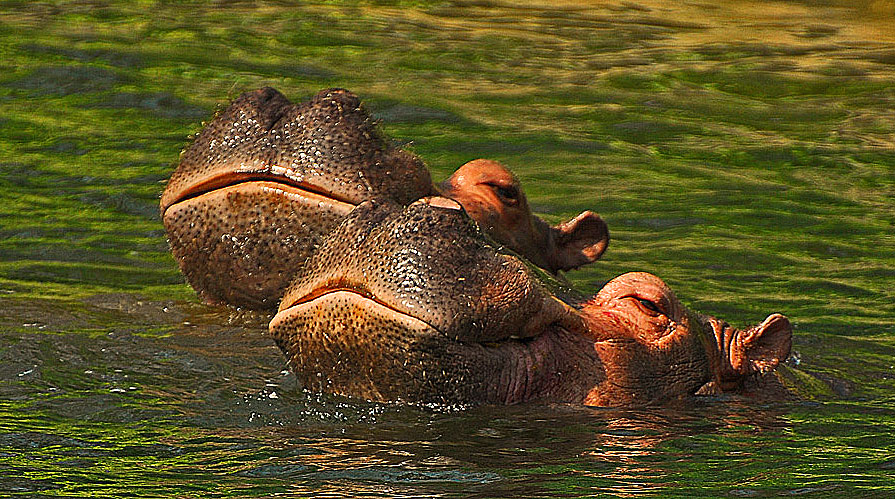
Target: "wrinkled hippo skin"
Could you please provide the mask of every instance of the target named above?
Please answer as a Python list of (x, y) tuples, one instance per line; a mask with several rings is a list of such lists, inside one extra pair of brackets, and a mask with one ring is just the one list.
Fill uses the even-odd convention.
[(371, 201), (358, 206), (299, 271), (270, 326), (271, 335), (286, 355), (291, 368), (308, 389), (381, 401), (447, 404), (468, 403), (515, 403), (534, 399), (607, 406), (662, 403), (699, 394), (735, 390), (745, 378), (774, 369), (789, 353), (792, 331), (786, 317), (774, 314), (754, 328), (738, 330), (717, 319), (688, 312), (658, 277), (642, 273), (625, 274), (609, 282), (596, 296), (582, 301), (542, 271), (505, 252), (484, 235), (456, 201), (438, 197), (419, 200), (404, 208), (391, 202)]
[[(253, 309), (274, 309), (290, 280), (320, 243), (359, 202), (378, 197), (404, 205), (436, 192), (427, 169), (416, 156), (391, 146), (356, 96), (343, 89), (324, 90), (305, 103), (293, 104), (271, 87), (242, 94), (210, 122), (183, 153), (179, 165), (169, 181), (161, 199), (162, 218), (174, 254), (184, 275), (205, 302), (226, 304)], [(601, 218), (589, 213), (552, 229), (530, 213), (517, 181), (506, 169), (499, 165), (477, 175), (476, 179), (490, 184), (448, 182), (449, 193), (471, 203), (470, 213), (480, 216), (493, 235), (504, 245), (552, 271), (572, 268), (596, 259), (608, 243), (608, 232)], [(510, 177), (518, 199), (476, 197), (481, 185), (504, 185)], [(587, 256), (562, 265), (554, 264), (560, 252), (592, 246)], [(499, 212), (513, 214), (498, 221), (489, 214)]]
[(738, 391), (751, 375), (771, 372), (790, 354), (792, 331), (788, 318), (779, 314), (771, 314), (760, 324), (745, 330), (739, 330), (714, 317), (690, 312), (680, 302), (672, 291), (657, 277), (649, 273), (631, 272), (610, 281), (591, 299), (583, 304), (582, 311), (590, 327), (610, 337), (595, 342), (593, 346), (605, 369), (606, 382), (588, 392), (584, 402), (591, 405), (615, 405), (674, 399), (684, 395), (715, 395), (725, 392)]

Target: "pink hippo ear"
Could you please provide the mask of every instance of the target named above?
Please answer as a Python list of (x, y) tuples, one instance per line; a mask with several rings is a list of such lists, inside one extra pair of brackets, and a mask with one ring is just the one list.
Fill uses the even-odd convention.
[(609, 233), (607, 225), (600, 216), (590, 211), (585, 211), (574, 218), (551, 228), (555, 248), (549, 256), (550, 266), (555, 270), (569, 270), (577, 268), (595, 261), (601, 256), (608, 246), (609, 242)]
[(731, 346), (730, 357), (731, 367), (740, 375), (747, 375), (755, 373), (765, 373), (773, 370), (790, 355), (792, 340), (792, 328), (788, 319), (780, 314), (772, 314), (760, 324), (740, 333)]

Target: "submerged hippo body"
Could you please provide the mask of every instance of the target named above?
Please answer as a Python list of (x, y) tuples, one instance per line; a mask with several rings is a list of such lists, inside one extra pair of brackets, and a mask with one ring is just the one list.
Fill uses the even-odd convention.
[(493, 244), (455, 201), (443, 198), (426, 198), (403, 208), (390, 202), (366, 202), (354, 210), (296, 276), (269, 328), (299, 379), (310, 389), (382, 401), (399, 400), (426, 403), (510, 403), (538, 399), (598, 405), (650, 404), (707, 392), (733, 389), (747, 375), (771, 370), (788, 355), (791, 335), (789, 323), (783, 316), (773, 315), (754, 328), (740, 332), (713, 318), (687, 312), (658, 277), (641, 273), (626, 274), (610, 282), (597, 295), (575, 307), (566, 304), (575, 294), (555, 285), (547, 275)]
[[(378, 197), (404, 205), (436, 192), (427, 169), (415, 155), (391, 146), (356, 96), (343, 89), (324, 90), (305, 103), (293, 104), (273, 88), (265, 88), (241, 95), (204, 128), (184, 153), (161, 198), (161, 212), (171, 247), (186, 278), (205, 301), (256, 309), (274, 309), (290, 280), (322, 241), (358, 203)], [(456, 183), (447, 185), (448, 194), (475, 205), (471, 211), (503, 245), (552, 271), (571, 269), (597, 259), (609, 242), (605, 222), (590, 212), (553, 228), (530, 213), (517, 181), (505, 168), (498, 165), (476, 176), (481, 183)], [(487, 198), (476, 195), (482, 185), (504, 185), (508, 177), (516, 183), (511, 187), (521, 199)], [(519, 214), (496, 222), (490, 214), (498, 212)], [(554, 256), (561, 254), (578, 254), (577, 258)]]

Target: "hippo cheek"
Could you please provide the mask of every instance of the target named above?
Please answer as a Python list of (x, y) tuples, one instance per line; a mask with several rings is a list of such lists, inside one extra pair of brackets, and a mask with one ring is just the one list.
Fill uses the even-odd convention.
[(236, 183), (180, 200), (165, 209), (163, 219), (173, 253), (188, 281), (207, 303), (237, 303), (251, 308), (262, 309), (274, 308), (292, 276), (321, 241), (352, 209), (354, 205), (294, 186), (268, 180), (255, 180)]
[(653, 405), (686, 398), (695, 394), (698, 389), (710, 380), (710, 372), (707, 359), (693, 353), (699, 353), (697, 346), (688, 344), (684, 341), (673, 340), (661, 346), (627, 338), (621, 338), (595, 342), (594, 348), (603, 366), (605, 381), (590, 390), (584, 401), (585, 405), (606, 406), (639, 405)]

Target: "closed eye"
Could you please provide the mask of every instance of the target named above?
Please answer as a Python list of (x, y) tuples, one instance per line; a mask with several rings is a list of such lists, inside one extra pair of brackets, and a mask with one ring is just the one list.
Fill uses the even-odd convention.
[(668, 315), (657, 303), (647, 299), (634, 295), (630, 295), (622, 298), (629, 298), (635, 300), (639, 308), (649, 315), (655, 316), (658, 315)]
[(637, 300), (640, 304), (640, 305), (649, 310), (656, 313), (662, 313), (658, 306), (653, 302), (649, 300), (638, 298)]
[(520, 194), (518, 188), (512, 185), (508, 185), (488, 184), (495, 192), (503, 203), (510, 205), (518, 203)]

